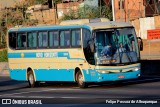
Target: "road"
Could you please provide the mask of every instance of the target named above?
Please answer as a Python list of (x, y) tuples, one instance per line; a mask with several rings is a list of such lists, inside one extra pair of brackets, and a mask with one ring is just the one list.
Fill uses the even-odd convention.
[(12, 80), (7, 76), (0, 76), (0, 98), (7, 98), (18, 99), (16, 98), (23, 99), (44, 99), (45, 103), (52, 104), (54, 103), (59, 104), (64, 103), (62, 104), (68, 103), (79, 104), (83, 103), (88, 104), (95, 104), (93, 103), (101, 104), (105, 104), (107, 99), (108, 100), (118, 100), (116, 99), (125, 100), (133, 100), (131, 99), (140, 100), (159, 100), (160, 98), (160, 77), (156, 77), (148, 78), (148, 77), (135, 80), (125, 81), (120, 84), (111, 83), (97, 84), (91, 84), (89, 88), (84, 89), (80, 89), (75, 83), (44, 83), (46, 84), (42, 83), (39, 87), (31, 88), (28, 87), (28, 83), (19, 81)]

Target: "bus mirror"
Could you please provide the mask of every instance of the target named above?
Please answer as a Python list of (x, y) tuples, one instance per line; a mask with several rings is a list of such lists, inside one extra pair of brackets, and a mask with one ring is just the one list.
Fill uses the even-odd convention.
[(140, 51), (143, 51), (143, 42), (141, 38), (142, 37), (137, 37), (138, 43), (138, 44)]

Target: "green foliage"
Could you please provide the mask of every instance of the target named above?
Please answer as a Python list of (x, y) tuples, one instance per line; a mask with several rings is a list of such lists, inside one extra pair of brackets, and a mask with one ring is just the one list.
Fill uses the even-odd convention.
[(61, 20), (66, 20), (79, 19), (94, 18), (100, 18), (104, 17), (102, 18), (107, 18), (111, 20), (112, 20), (112, 13), (110, 9), (108, 9), (110, 8), (106, 6), (98, 7), (82, 6), (84, 7), (79, 8), (77, 11), (71, 10), (66, 14), (65, 13)]
[(29, 14), (26, 14), (25, 12), (27, 8), (27, 5), (32, 5), (34, 1), (32, 0), (30, 0), (29, 4), (26, 4), (29, 2), (23, 1), (25, 2), (18, 3), (16, 4), (15, 9), (5, 9), (0, 11), (0, 49), (2, 48), (6, 48), (6, 41), (7, 29), (8, 29), (15, 26), (20, 25), (26, 26), (29, 25), (35, 25), (39, 22), (36, 20), (30, 20), (29, 18)]
[(48, 0), (35, 0), (35, 4), (42, 4), (46, 2)]
[(6, 46), (6, 39), (7, 29), (14, 26), (18, 25), (22, 25), (24, 21), (24, 17), (22, 11), (18, 9), (15, 11), (16, 10), (7, 9), (5, 10), (1, 10), (0, 17), (0, 49), (3, 48), (7, 47)]
[[(44, 4), (48, 2), (48, 0), (28, 0), (30, 1), (26, 0), (26, 4), (29, 4), (29, 6), (37, 4)], [(61, 0), (53, 0), (53, 3), (57, 3), (55, 4), (60, 3), (63, 1)]]
[(62, 0), (54, 0), (53, 2), (57, 4), (62, 2)]
[(6, 49), (2, 51), (0, 51), (0, 62), (7, 62), (8, 60), (8, 54)]

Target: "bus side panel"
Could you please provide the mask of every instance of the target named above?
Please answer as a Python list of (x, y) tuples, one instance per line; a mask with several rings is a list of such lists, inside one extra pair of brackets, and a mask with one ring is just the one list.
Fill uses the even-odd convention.
[(89, 68), (88, 70), (83, 69), (82, 72), (83, 73), (85, 82), (91, 82), (90, 72)]
[(93, 82), (97, 82), (98, 80), (98, 74), (95, 70), (91, 70), (90, 68), (90, 74), (92, 83)]
[(73, 82), (74, 80), (74, 69), (67, 69), (69, 70), (65, 69), (58, 69), (60, 70), (56, 69), (48, 69), (50, 70), (44, 69), (37, 69), (39, 70), (35, 69), (34, 70), (36, 78), (36, 81), (66, 81)]
[(26, 70), (24, 69), (25, 70), (19, 69), (10, 70), (12, 69), (9, 70), (11, 79), (17, 80), (21, 80), (26, 81), (27, 80), (26, 75)]

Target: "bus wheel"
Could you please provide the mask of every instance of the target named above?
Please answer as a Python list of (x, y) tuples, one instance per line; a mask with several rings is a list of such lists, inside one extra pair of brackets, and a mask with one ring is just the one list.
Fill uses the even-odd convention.
[(78, 85), (80, 88), (84, 88), (88, 87), (87, 83), (84, 82), (84, 78), (81, 72), (82, 71), (78, 71), (76, 74), (76, 77)]
[(38, 85), (39, 83), (35, 81), (35, 79), (32, 71), (29, 71), (28, 74), (28, 82), (30, 87), (32, 88)]

